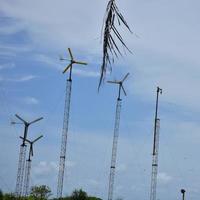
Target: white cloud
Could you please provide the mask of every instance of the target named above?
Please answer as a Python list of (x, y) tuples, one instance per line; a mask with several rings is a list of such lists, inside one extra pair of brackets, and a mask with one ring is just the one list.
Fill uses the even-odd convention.
[[(121, 10), (124, 14), (130, 26), (140, 35), (139, 39), (134, 36), (126, 35), (126, 32), (122, 31), (125, 35), (127, 43), (134, 51), (134, 55), (128, 55), (123, 59), (119, 59), (116, 63), (129, 66), (127, 71), (131, 71), (134, 76), (131, 84), (129, 81), (130, 90), (142, 97), (153, 98), (154, 92), (154, 88), (159, 84), (163, 89), (166, 101), (180, 104), (191, 109), (196, 109), (198, 106), (198, 100), (200, 97), (195, 88), (200, 82), (196, 74), (200, 73), (199, 67), (200, 62), (198, 52), (200, 51), (198, 43), (200, 30), (195, 16), (199, 16), (198, 8), (200, 3), (195, 0), (191, 2), (176, 0), (172, 2), (154, 1), (146, 2), (148, 1), (127, 1), (123, 2), (119, 2)], [(34, 42), (45, 48), (51, 49), (54, 53), (65, 51), (67, 46), (73, 46), (73, 48), (81, 50), (86, 55), (92, 53), (97, 56), (96, 62), (99, 64), (101, 52), (101, 45), (99, 41), (100, 32), (107, 1), (100, 0), (93, 2), (87, 0), (81, 3), (77, 0), (69, 3), (65, 1), (57, 2), (44, 0), (42, 3), (38, 0), (31, 3), (23, 0), (18, 0), (14, 5), (10, 2), (5, 0), (1, 2), (1, 9), (4, 14), (23, 24), (22, 28), (25, 29)], [(61, 70), (62, 68), (54, 61), (41, 54), (38, 59), (43, 62)], [(78, 69), (75, 73), (84, 76), (97, 77), (99, 72), (85, 72)], [(88, 8), (82, 9), (86, 4)], [(68, 12), (64, 9), (69, 7)], [(133, 13), (131, 8), (135, 8)], [(46, 16), (43, 15), (45, 10)], [(169, 16), (168, 11), (171, 11)]]
[(23, 99), (25, 103), (31, 105), (35, 105), (39, 104), (39, 100), (33, 97), (26, 97)]
[[(0, 33), (1, 35), (5, 35), (14, 34), (23, 30), (25, 27), (22, 23), (12, 22), (14, 23), (10, 24), (2, 25), (0, 28)], [(7, 20), (8, 24), (10, 22), (8, 18), (8, 22)]]
[(25, 82), (33, 80), (33, 79), (37, 78), (37, 76), (31, 75), (26, 75), (24, 76), (18, 77), (14, 77), (10, 78), (0, 77), (0, 81), (17, 82)]
[(40, 161), (37, 165), (33, 167), (33, 174), (36, 176), (47, 176), (51, 174), (52, 173), (57, 173), (58, 169), (58, 167), (56, 163), (57, 162), (51, 161), (50, 162), (44, 161)]
[(26, 45), (22, 45), (21, 43), (21, 45), (17, 45), (16, 43), (16, 45), (12, 44), (13, 45), (9, 44), (0, 44), (0, 55), (9, 54), (14, 56), (15, 55), (17, 54), (15, 53), (29, 52), (31, 49), (31, 47)]
[(124, 164), (119, 164), (118, 166), (117, 164), (116, 171), (117, 172), (121, 172), (122, 173), (127, 170), (127, 166)]
[(57, 69), (57, 70), (61, 71), (63, 68), (59, 62), (59, 57), (55, 58), (50, 58), (52, 57), (42, 54), (38, 54), (34, 56), (34, 60), (45, 64), (49, 67)]
[(93, 186), (98, 186), (100, 184), (99, 181), (93, 179), (89, 179), (88, 181), (90, 185), (91, 184)]
[[(41, 54), (37, 54), (39, 55), (35, 55), (34, 58), (39, 62), (45, 63), (48, 66), (52, 68), (54, 68), (60, 71), (64, 71), (62, 70), (69, 64), (67, 63), (68, 64), (61, 62), (59, 62), (59, 57), (55, 58), (50, 58), (49, 56)], [(88, 70), (88, 66), (83, 66), (84, 69), (78, 69), (75, 67), (77, 67), (76, 65), (73, 69), (73, 73), (79, 76), (84, 77), (88, 77), (95, 78), (100, 76), (99, 72)], [(82, 68), (82, 66), (80, 67)]]
[(170, 182), (173, 178), (171, 176), (164, 172), (160, 172), (159, 174), (158, 172), (158, 181), (161, 183), (166, 183)]
[[(163, 94), (160, 100), (162, 105), (169, 102), (177, 105), (170, 111), (172, 116), (176, 115), (177, 107), (189, 108), (192, 117), (191, 110), (198, 112), (200, 95), (197, 90), (200, 83), (199, 75), (200, 71), (199, 66), (200, 62), (198, 52), (200, 51), (199, 40), (199, 1), (176, 0), (172, 1), (145, 1), (127, 0), (118, 2), (122, 11), (131, 27), (139, 34), (140, 39), (127, 35), (126, 40), (135, 53), (117, 61), (124, 70), (130, 71), (132, 76), (125, 84), (134, 95), (134, 99), (148, 102), (155, 99), (155, 87), (158, 85), (163, 88)], [(20, 29), (26, 31), (34, 47), (47, 49), (47, 53), (32, 58), (49, 66), (62, 71), (62, 67), (57, 64), (57, 60), (48, 56), (49, 51), (54, 54), (66, 51), (66, 47), (70, 46), (81, 51), (83, 56), (94, 52), (93, 62), (99, 63), (101, 45), (99, 41), (100, 32), (106, 1), (99, 0), (95, 1), (88, 0), (82, 1), (76, 0), (69, 2), (63, 0), (59, 3), (47, 0), (41, 1), (37, 0), (29, 2), (20, 0), (14, 2), (3, 0), (0, 3), (1, 12), (24, 25), (16, 27), (12, 24), (4, 30), (11, 35)], [(162, 199), (167, 199), (169, 193), (175, 195), (175, 188), (185, 180), (190, 186), (199, 185), (198, 173), (199, 169), (199, 160), (197, 155), (199, 142), (199, 127), (198, 123), (181, 122), (181, 117), (175, 120), (167, 121), (168, 116), (165, 115), (161, 125), (161, 142), (159, 156), (159, 168), (161, 172), (158, 176), (159, 180), (158, 184), (166, 190)], [(71, 172), (67, 173), (69, 179), (70, 191), (80, 183), (87, 184), (88, 177), (105, 184), (98, 190), (101, 196), (106, 196), (110, 159), (112, 138), (105, 134), (97, 133), (95, 129), (91, 134), (75, 134), (71, 136), (74, 141), (69, 141), (70, 155), (77, 164), (67, 162)], [(129, 199), (133, 199), (133, 192), (128, 190), (130, 185), (135, 185), (134, 197), (140, 196), (135, 199), (148, 199), (143, 197), (149, 192), (142, 192), (138, 190), (149, 191), (150, 183), (151, 153), (152, 139), (145, 135), (144, 131), (151, 132), (142, 121), (143, 131), (133, 130), (134, 136), (126, 137), (122, 135), (119, 141), (120, 147), (118, 153), (118, 159), (128, 167), (121, 167), (123, 173), (116, 173), (116, 182), (124, 186), (122, 195)], [(33, 171), (40, 176), (46, 173), (47, 181), (52, 173), (57, 174), (57, 167), (55, 162), (51, 163), (53, 153), (49, 156), (49, 150), (53, 146), (48, 146), (44, 155), (50, 160), (39, 163)], [(24, 53), (33, 48), (11, 45), (0, 45), (0, 55), (13, 55), (17, 52)], [(96, 77), (99, 73), (79, 70), (75, 68), (74, 71), (77, 75)], [(37, 77), (31, 76), (24, 76), (13, 79), (4, 79), (9, 81), (21, 82), (31, 80)], [(162, 186), (171, 181), (169, 190)], [(189, 173), (186, 168), (194, 169)], [(55, 181), (51, 181), (54, 190)], [(183, 157), (187, 157), (187, 163)], [(172, 163), (176, 163), (175, 169)], [(169, 171), (169, 174), (161, 171)], [(46, 133), (50, 130), (49, 125)], [(120, 164), (116, 168), (120, 169)], [(178, 176), (182, 179), (174, 178)], [(16, 166), (12, 164), (8, 166)]]
[(18, 82), (24, 82), (32, 80), (36, 78), (36, 76), (32, 75), (27, 75), (22, 77), (21, 77), (17, 79), (10, 79), (10, 80)]
[(0, 64), (0, 70), (9, 69), (11, 69), (15, 67), (15, 63), (6, 63), (4, 64)]
[(85, 77), (89, 77), (94, 78), (99, 77), (99, 72), (91, 71), (86, 70), (88, 69), (83, 70), (77, 69), (73, 69), (73, 73), (79, 76)]

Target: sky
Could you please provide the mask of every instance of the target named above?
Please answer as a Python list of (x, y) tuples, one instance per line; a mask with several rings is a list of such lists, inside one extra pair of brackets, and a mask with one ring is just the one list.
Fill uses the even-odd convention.
[[(68, 63), (59, 61), (59, 56), (68, 57), (67, 47), (71, 48), (74, 55), (78, 60), (88, 62), (87, 66), (74, 66), (72, 97), (67, 148), (67, 164), (64, 183), (63, 195), (69, 195), (75, 189), (83, 188), (89, 195), (94, 195), (103, 199), (107, 199), (109, 170), (110, 165), (117, 86), (104, 83), (99, 92), (97, 91), (102, 54), (101, 32), (107, 1), (103, 0), (68, 1), (38, 0), (33, 1), (17, 0), (0, 0), (0, 136), (0, 188), (6, 192), (14, 192), (16, 180), (18, 157), (20, 142), (19, 136), (23, 134), (23, 126), (19, 124), (11, 125), (11, 121), (17, 121), (14, 115), (18, 114), (29, 121), (41, 116), (45, 119), (31, 126), (28, 137), (32, 139), (42, 134), (43, 138), (35, 144), (31, 175), (31, 185), (45, 184), (51, 187), (52, 193), (56, 194), (58, 166), (63, 118), (66, 82), (67, 74), (63, 76), (62, 71)], [(198, 53), (200, 49), (199, 42), (200, 27), (199, 22), (200, 15), (199, 10), (200, 2), (196, 0), (175, 0), (171, 1), (163, 0), (115, 0), (133, 32), (131, 35), (123, 26), (119, 28), (128, 46), (132, 50), (133, 54), (126, 52), (124, 56), (116, 60), (112, 72), (107, 74), (106, 80), (120, 79), (129, 71), (130, 75), (124, 85), (128, 96), (123, 96), (114, 191), (114, 198), (145, 200), (149, 199), (151, 174), (152, 146), (156, 91), (157, 85), (164, 90), (159, 102), (160, 136), (157, 200), (180, 199), (180, 189), (185, 187), (187, 199), (197, 200), (200, 193), (200, 160), (199, 156), (200, 132), (199, 118), (200, 110), (199, 103), (200, 95), (198, 91), (200, 67), (200, 61)]]

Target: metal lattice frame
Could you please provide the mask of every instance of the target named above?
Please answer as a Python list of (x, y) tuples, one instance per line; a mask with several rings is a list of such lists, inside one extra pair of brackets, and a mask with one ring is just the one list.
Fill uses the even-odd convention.
[(25, 197), (29, 195), (30, 191), (29, 188), (30, 190), (30, 179), (31, 167), (32, 161), (30, 160), (26, 160), (26, 164), (25, 175), (24, 182), (23, 193)]
[(153, 150), (152, 167), (151, 184), (150, 196), (150, 200), (156, 200), (156, 196), (157, 182), (158, 164), (158, 160), (159, 142), (159, 137), (160, 123), (160, 119), (158, 119), (158, 106), (159, 94), (162, 94), (162, 89), (158, 87), (157, 88), (156, 105), (155, 118), (154, 129), (153, 146)]
[(26, 147), (27, 149), (26, 145), (20, 145), (19, 161), (18, 162), (17, 178), (15, 191), (15, 195), (18, 197), (20, 197), (22, 194), (22, 190), (24, 175), (25, 162), (26, 154)]
[(156, 126), (155, 143), (155, 152), (153, 153), (152, 164), (152, 172), (151, 183), (150, 200), (156, 200), (156, 194), (157, 182), (158, 166), (158, 159), (159, 143), (159, 139), (160, 123), (160, 119), (156, 119)]
[(65, 106), (64, 111), (64, 115), (63, 128), (62, 133), (61, 150), (60, 154), (59, 171), (58, 175), (57, 192), (57, 198), (61, 198), (62, 196), (63, 187), (64, 175), (65, 169), (66, 151), (67, 142), (68, 128), (69, 120), (70, 106), (71, 96), (72, 80), (70, 79), (67, 80), (66, 91)]
[(118, 98), (117, 100), (116, 111), (115, 117), (114, 134), (113, 141), (112, 152), (111, 165), (110, 170), (109, 183), (108, 196), (108, 200), (112, 200), (113, 196), (114, 181), (115, 173), (116, 162), (117, 152), (117, 148), (119, 133), (120, 116), (121, 110), (121, 102), (122, 100)]

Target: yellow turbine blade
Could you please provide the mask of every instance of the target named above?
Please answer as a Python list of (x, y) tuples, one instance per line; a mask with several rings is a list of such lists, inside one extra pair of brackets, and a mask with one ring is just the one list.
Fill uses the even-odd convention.
[(70, 48), (68, 48), (69, 53), (71, 58), (71, 60), (73, 60), (73, 56)]
[(81, 62), (75, 61), (76, 65), (77, 64), (87, 65), (87, 63), (83, 62)]
[(70, 64), (64, 69), (63, 74), (69, 69), (72, 67), (72, 64)]

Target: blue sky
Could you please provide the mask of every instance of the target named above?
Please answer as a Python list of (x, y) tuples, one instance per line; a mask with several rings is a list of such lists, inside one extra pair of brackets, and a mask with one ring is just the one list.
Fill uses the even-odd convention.
[[(44, 138), (36, 144), (32, 172), (31, 184), (48, 184), (55, 195), (57, 180), (57, 169), (61, 136), (66, 76), (61, 73), (67, 63), (58, 61), (59, 55), (68, 56), (66, 48), (70, 47), (78, 59), (90, 63), (85, 67), (75, 66), (74, 71), (70, 124), (69, 128), (67, 168), (64, 186), (64, 194), (69, 194), (76, 188), (82, 188), (90, 194), (106, 199), (107, 195), (115, 106), (117, 87), (105, 83), (98, 94), (97, 90), (99, 75), (99, 67), (101, 63), (101, 27), (107, 1), (103, 0), (67, 1), (62, 0), (58, 2), (46, 0), (27, 1), (23, 0), (10, 1), (0, 0), (0, 101), (1, 105), (0, 118), (1, 139), (0, 144), (0, 188), (10, 192), (14, 191), (16, 176), (19, 146), (20, 142), (19, 137), (23, 130), (23, 126), (10, 126), (10, 121), (15, 119), (14, 114), (18, 113), (28, 120), (43, 116), (44, 120), (32, 126), (28, 135), (31, 139), (43, 133)], [(112, 73), (107, 76), (108, 80), (120, 78), (129, 71), (131, 75), (125, 84), (128, 96), (123, 98), (122, 116), (121, 121), (114, 198), (135, 199), (149, 199), (151, 164), (152, 138), (156, 88), (158, 84), (163, 90), (163, 94), (160, 98), (160, 109), (159, 114), (161, 121), (158, 184), (157, 199), (179, 199), (182, 186), (186, 189), (188, 198), (197, 200), (200, 193), (199, 189), (200, 179), (199, 152), (200, 134), (199, 117), (200, 109), (199, 104), (200, 94), (197, 89), (200, 82), (198, 74), (200, 73), (199, 46), (199, 1), (176, 0), (172, 1), (159, 0), (127, 0), (123, 1), (117, 1), (134, 33), (132, 35), (120, 29), (134, 55), (128, 54), (117, 61)]]

